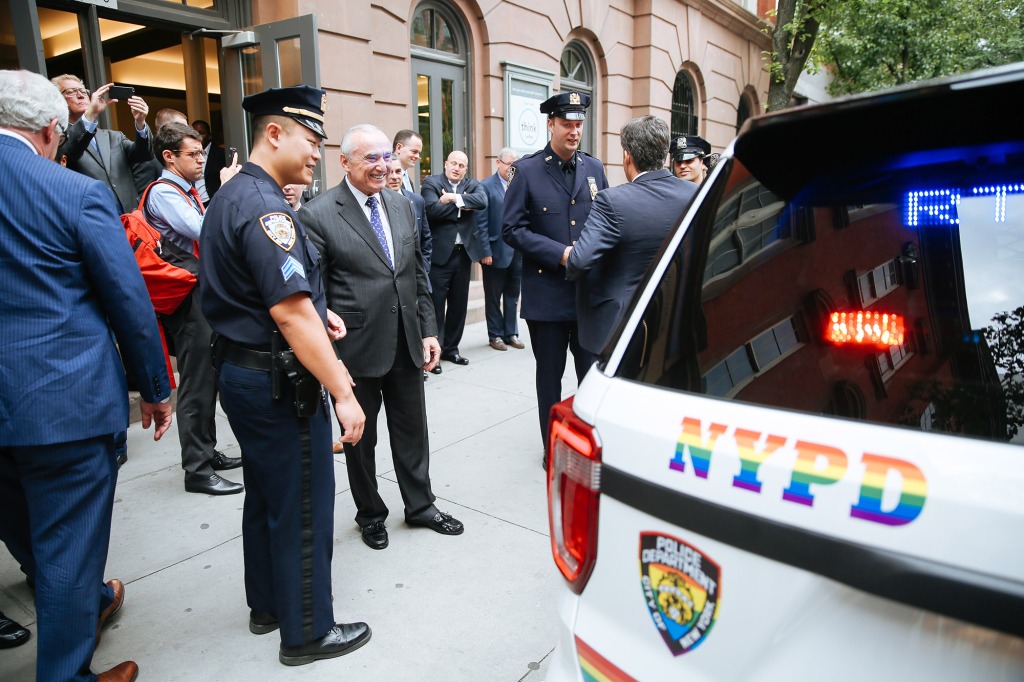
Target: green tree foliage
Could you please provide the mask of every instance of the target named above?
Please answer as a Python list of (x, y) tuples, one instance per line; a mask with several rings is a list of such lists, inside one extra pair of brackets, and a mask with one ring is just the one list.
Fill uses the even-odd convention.
[(1024, 60), (1024, 0), (779, 0), (773, 23), (766, 24), (765, 31), (772, 37), (772, 51), (765, 54), (770, 74), (768, 111), (788, 108), (800, 72), (825, 68), (835, 77), (829, 88), (832, 95), (855, 93)]
[(831, 4), (818, 36), (811, 59), (813, 64), (825, 66), (834, 75), (829, 92), (839, 95), (866, 91), (1003, 64), (1024, 59), (1024, 1), (1015, 0), (843, 0)]

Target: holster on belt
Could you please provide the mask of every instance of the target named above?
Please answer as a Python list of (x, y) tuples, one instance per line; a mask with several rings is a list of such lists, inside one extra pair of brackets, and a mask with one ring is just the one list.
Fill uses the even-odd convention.
[(298, 417), (311, 417), (316, 415), (323, 401), (323, 390), (319, 381), (300, 363), (280, 332), (275, 329), (271, 339), (271, 365), (272, 397), (279, 400), (282, 396), (282, 382), (286, 380), (292, 383), (294, 391), (296, 412)]

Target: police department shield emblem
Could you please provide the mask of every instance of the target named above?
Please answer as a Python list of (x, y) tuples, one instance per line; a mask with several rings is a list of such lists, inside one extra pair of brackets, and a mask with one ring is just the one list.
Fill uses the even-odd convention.
[(569, 105), (581, 105), (581, 95), (577, 92), (571, 92), (569, 95)]
[(325, 93), (323, 94), (322, 94), (320, 106), (321, 111), (326, 112), (327, 98), (326, 93)]
[(678, 656), (694, 649), (705, 639), (716, 621), (720, 603), (721, 572), (719, 565), (696, 548), (676, 538), (653, 532), (645, 532), (640, 534), (640, 565), (642, 589), (652, 620), (673, 655)]
[(594, 200), (599, 190), (596, 182), (596, 178), (588, 175), (587, 179), (588, 185), (591, 195), (592, 202)]
[(259, 220), (264, 231), (273, 242), (286, 251), (289, 251), (294, 246), (296, 239), (296, 233), (294, 224), (290, 216), (284, 213), (273, 213), (262, 216)]

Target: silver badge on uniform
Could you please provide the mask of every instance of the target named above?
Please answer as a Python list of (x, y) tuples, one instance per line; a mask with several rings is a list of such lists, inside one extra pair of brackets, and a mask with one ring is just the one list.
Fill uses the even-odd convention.
[(596, 177), (588, 176), (587, 180), (591, 195), (591, 199), (594, 200), (599, 190), (596, 181)]
[(296, 232), (294, 224), (290, 216), (284, 213), (271, 213), (261, 217), (259, 220), (264, 231), (273, 242), (286, 251), (289, 251), (294, 246), (296, 239)]

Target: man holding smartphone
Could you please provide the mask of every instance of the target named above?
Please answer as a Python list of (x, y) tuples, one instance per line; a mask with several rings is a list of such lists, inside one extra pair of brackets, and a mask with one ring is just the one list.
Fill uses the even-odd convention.
[[(151, 133), (146, 121), (149, 109), (144, 99), (132, 95), (133, 89), (108, 83), (90, 94), (81, 79), (74, 75), (64, 74), (50, 80), (64, 96), (69, 108), (69, 126), (65, 142), (59, 147), (57, 159), (66, 155), (68, 168), (104, 182), (114, 192), (118, 205), (114, 207), (120, 213), (130, 212), (138, 205), (139, 197), (132, 174), (132, 164), (150, 161), (153, 157), (149, 142)], [(120, 101), (116, 95), (128, 95), (127, 100), (135, 125), (135, 140), (129, 140), (122, 132), (98, 128), (98, 117), (111, 102)]]

